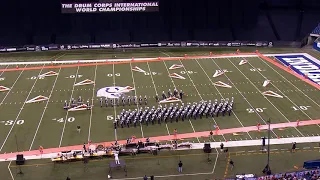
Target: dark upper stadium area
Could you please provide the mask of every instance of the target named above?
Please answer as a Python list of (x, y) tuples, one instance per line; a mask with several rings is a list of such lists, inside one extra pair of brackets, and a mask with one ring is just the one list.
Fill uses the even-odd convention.
[(38, 0), (30, 1), (23, 1), (13, 0), (3, 2), (0, 8), (1, 19), (0, 38), (0, 46), (42, 44), (83, 43), (133, 42), (183, 41), (188, 40), (243, 40), (290, 41), (299, 41), (305, 36), (310, 33), (319, 22), (320, 18), (320, 0), (224, 0), (220, 1), (212, 0), (203, 0), (199, 1), (191, 0), (159, 0), (160, 9), (159, 12), (118, 12), (95, 14), (62, 14), (59, 0), (51, 1), (42, 1)]

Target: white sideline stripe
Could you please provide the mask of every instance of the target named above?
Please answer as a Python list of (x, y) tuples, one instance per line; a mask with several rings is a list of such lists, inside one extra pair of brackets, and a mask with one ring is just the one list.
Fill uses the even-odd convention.
[[(193, 85), (198, 93), (199, 97), (203, 100), (199, 92), (196, 88), (196, 87), (193, 82), (191, 78), (189, 77), (191, 76), (188, 76), (190, 80), (193, 84)], [(162, 61), (164, 64), (168, 73), (168, 75), (170, 75), (170, 73), (168, 68), (165, 62), (166, 61)], [(177, 88), (174, 82), (172, 77), (170, 76), (168, 77), (170, 77), (171, 81), (173, 84), (175, 89), (177, 89)], [(194, 127), (191, 121), (190, 119), (189, 122), (193, 130), (194, 133), (195, 131)], [(164, 52), (160, 51), (159, 52), (164, 54), (169, 57), (170, 57), (170, 55)], [(197, 138), (197, 139), (200, 144), (200, 141), (198, 137)], [(186, 71), (185, 67), (183, 65), (184, 70)], [(180, 62), (182, 65), (181, 59)]]
[[(4, 141), (3, 142), (2, 147), (1, 145), (0, 152), (1, 152), (4, 146), (12, 131), (16, 123), (16, 122), (18, 119), (26, 103), (26, 101), (28, 101), (30, 94), (31, 94), (34, 87), (39, 78), (36, 78), (33, 84), (33, 85), (30, 90), (24, 102), (23, 103), (22, 108), (21, 106), (20, 110), (17, 115), (15, 120), (14, 120), (13, 124), (10, 129)], [(41, 70), (39, 72), (38, 76), (41, 75), (44, 65), (43, 65)], [(22, 71), (19, 76), (16, 80), (14, 84), (16, 83), (23, 71)], [(7, 95), (9, 94), (8, 92)]]
[[(196, 61), (200, 67), (203, 71), (204, 73), (207, 77), (211, 83), (212, 84), (214, 84), (212, 80), (208, 75), (207, 73), (201, 65), (197, 59), (196, 60)], [(234, 115), (242, 127), (244, 127), (244, 126), (238, 117), (232, 109), (233, 116)], [(221, 98), (224, 98), (219, 90), (215, 85), (214, 87), (217, 91)], [(252, 137), (249, 133), (248, 131), (247, 133), (250, 138), (251, 140), (252, 138)], [(219, 69), (221, 69), (220, 66)]]
[[(97, 67), (98, 67), (96, 64), (94, 76), (94, 80), (93, 80), (94, 82), (92, 91), (91, 104), (92, 105), (94, 104), (94, 100), (95, 90), (96, 83)], [(89, 123), (88, 138), (88, 143), (91, 139), (90, 138), (91, 134), (92, 118), (93, 112), (93, 108), (91, 108), (90, 113)]]
[[(262, 93), (258, 87), (242, 72), (237, 66), (233, 63), (232, 62), (229, 58), (227, 58), (232, 65), (248, 80), (260, 93), (260, 94)], [(267, 97), (263, 96), (263, 98), (267, 100), (282, 116), (289, 122), (292, 122), (276, 107)], [(300, 132), (300, 135), (305, 136), (301, 133), (302, 132), (295, 127), (294, 128), (298, 131), (299, 134)]]
[[(137, 97), (136, 90), (137, 92), (136, 88), (135, 81), (132, 69), (132, 64), (130, 60), (130, 67), (132, 78), (134, 88), (134, 92), (137, 99)], [(142, 124), (140, 124), (140, 128), (142, 136), (142, 138), (144, 138), (143, 127), (142, 129)], [(139, 109), (139, 104), (137, 101), (136, 107), (137, 105), (137, 109)]]
[[(278, 138), (270, 139), (270, 143), (271, 145), (275, 145), (288, 144), (288, 147), (289, 145), (291, 150), (291, 145), (294, 141), (298, 144), (305, 143), (316, 143), (320, 142), (320, 136), (312, 136), (310, 137), (300, 137), (288, 138), (284, 138), (276, 139)], [(244, 147), (257, 146), (261, 146), (261, 139), (257, 139), (259, 140), (252, 140), (232, 141), (224, 142), (225, 147), (230, 147), (228, 148), (235, 147)], [(204, 145), (204, 143), (193, 143), (191, 149), (203, 149)], [(43, 154), (42, 157), (43, 159), (50, 159), (58, 154), (56, 153), (51, 153), (47, 154)], [(40, 159), (41, 157), (42, 156), (37, 155), (34, 155), (30, 156), (24, 156), (26, 160), (36, 159)], [(210, 142), (211, 147), (216, 149), (221, 147), (220, 146), (221, 142)], [(4, 159), (0, 159), (0, 162), (9, 161), (15, 161), (17, 157), (11, 157), (13, 158)], [(239, 151), (235, 153), (243, 153), (247, 151), (245, 151)], [(319, 149), (319, 147), (313, 147), (313, 149)], [(277, 149), (280, 150), (290, 150), (288, 149)], [(215, 155), (219, 155), (218, 153)], [(300, 148), (295, 148), (298, 149)]]
[[(73, 60), (53, 61), (42, 61), (22, 62), (1, 62), (0, 65), (22, 65), (29, 64), (27, 65), (38, 64), (74, 64), (79, 62), (80, 63), (85, 63), (104, 62), (115, 62), (128, 61), (132, 61), (131, 57), (130, 59), (126, 58), (128, 59), (107, 59), (87, 60)], [(281, 54), (262, 54), (265, 56), (274, 56), (293, 55), (303, 55), (316, 62), (319, 62), (320, 65), (320, 63), (319, 60), (318, 60), (306, 53), (285, 53)], [(258, 57), (258, 55), (239, 55), (235, 54), (235, 55), (224, 56), (210, 57), (203, 57), (203, 59), (209, 59), (213, 58), (216, 59), (223, 58), (242, 57)], [(156, 58), (135, 58), (134, 61), (154, 60)], [(169, 57), (171, 56), (166, 53), (162, 52), (160, 53), (162, 53)], [(179, 58), (183, 59), (185, 57), (171, 57), (174, 58)]]
[[(69, 111), (67, 109), (66, 115), (64, 121), (64, 123), (61, 135), (59, 145), (59, 149), (61, 146), (62, 142), (65, 129), (68, 116)], [(73, 96), (75, 86), (74, 85), (76, 82), (78, 76), (79, 68), (81, 67), (77, 66), (77, 70), (76, 73), (72, 87), (71, 95), (69, 101), (69, 105), (71, 102), (72, 97), (73, 99), (72, 95)]]
[(56, 77), (54, 82), (50, 93), (48, 97), (48, 99), (45, 106), (39, 122), (33, 138), (31, 144), (29, 148), (29, 152), (31, 150), (36, 137), (41, 124), (45, 113), (47, 108), (50, 101), (50, 99), (52, 95), (54, 89), (58, 78), (61, 70), (61, 68), (59, 68), (58, 75)]

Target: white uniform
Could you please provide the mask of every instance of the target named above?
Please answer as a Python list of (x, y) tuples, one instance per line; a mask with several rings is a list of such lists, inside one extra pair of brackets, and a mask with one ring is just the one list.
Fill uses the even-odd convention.
[(115, 162), (116, 164), (120, 164), (119, 160), (118, 155), (117, 153), (114, 154), (115, 158)]

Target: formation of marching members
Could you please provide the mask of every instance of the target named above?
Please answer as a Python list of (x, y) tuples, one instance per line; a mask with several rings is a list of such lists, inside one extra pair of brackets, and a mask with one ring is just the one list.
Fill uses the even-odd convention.
[(148, 126), (150, 124), (158, 124), (171, 122), (175, 121), (178, 122), (180, 118), (183, 121), (192, 119), (196, 120), (198, 118), (202, 119), (204, 117), (208, 118), (209, 117), (218, 117), (220, 113), (223, 117), (227, 112), (230, 117), (233, 106), (234, 98), (232, 97), (230, 101), (227, 97), (226, 99), (221, 99), (219, 103), (216, 98), (212, 103), (210, 99), (207, 103), (207, 101), (200, 101), (199, 103), (193, 102), (195, 103), (187, 103), (187, 105), (181, 104), (181, 106), (177, 103), (175, 106), (172, 102), (168, 108), (166, 104), (164, 106), (158, 105), (157, 109), (154, 105), (152, 108), (147, 107), (133, 110), (134, 111), (122, 109), (122, 111), (114, 123), (114, 128), (121, 127), (129, 127), (133, 125), (135, 127), (139, 124), (144, 124)]
[(148, 103), (148, 99), (146, 95), (145, 95), (143, 99), (141, 95), (139, 97), (135, 96), (131, 97), (130, 96), (124, 97), (126, 96), (122, 96), (119, 98), (109, 98), (111, 99), (105, 98), (103, 101), (103, 98), (100, 98), (100, 107), (104, 107), (102, 106), (108, 107), (110, 105), (111, 107), (116, 106), (120, 106), (120, 105), (124, 106), (127, 105), (129, 106), (134, 105), (138, 105), (136, 104), (143, 105), (141, 104), (147, 105)]
[[(143, 97), (140, 95), (139, 97), (135, 96), (126, 96), (122, 95), (121, 97), (117, 98), (100, 98), (99, 103), (100, 101), (100, 107), (106, 106), (105, 107), (124, 106), (129, 105), (127, 106), (136, 105), (147, 105), (148, 103), (148, 98), (146, 95)], [(73, 98), (71, 99), (70, 104), (69, 104), (67, 100), (65, 100), (63, 108), (66, 110), (79, 106), (84, 104), (84, 103), (81, 96), (79, 96), (77, 101)], [(184, 94), (182, 90), (181, 89), (179, 93), (177, 89), (174, 89), (173, 94), (169, 88), (168, 94), (167, 92), (168, 96), (163, 90), (162, 95), (162, 100), (163, 100), (169, 97), (176, 97), (181, 99), (182, 100)], [(90, 110), (92, 106), (89, 101), (88, 99), (85, 105), (86, 105), (88, 110)], [(158, 95), (156, 95), (155, 98), (156, 102), (157, 102), (161, 101)]]
[[(65, 100), (63, 108), (66, 110), (68, 110), (68, 109), (83, 105), (84, 105), (84, 103), (81, 96), (79, 96), (77, 101), (73, 98), (71, 98), (70, 105), (67, 100)], [(88, 99), (85, 105), (86, 105), (87, 110), (89, 110), (93, 107), (92, 106), (90, 103), (89, 99)]]

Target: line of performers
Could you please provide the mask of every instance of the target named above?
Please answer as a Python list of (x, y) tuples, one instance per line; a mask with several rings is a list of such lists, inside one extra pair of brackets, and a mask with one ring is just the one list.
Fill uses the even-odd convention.
[(68, 110), (68, 109), (80, 106), (85, 105), (85, 108), (86, 106), (87, 110), (91, 110), (92, 106), (90, 103), (89, 98), (86, 103), (84, 103), (81, 96), (79, 96), (77, 101), (73, 98), (71, 98), (70, 105), (66, 99), (64, 102), (64, 106), (62, 107), (66, 110)]
[(122, 106), (128, 105), (131, 106), (131, 104), (137, 105), (139, 102), (139, 105), (143, 105), (141, 104), (147, 105), (148, 103), (148, 98), (145, 94), (144, 98), (144, 100), (140, 94), (139, 98), (136, 96), (132, 96), (134, 97), (126, 96), (128, 97), (123, 96), (119, 98), (104, 98), (106, 99), (100, 98), (100, 107), (104, 107), (102, 106), (108, 107), (109, 105), (109, 101), (111, 107), (116, 106), (120, 106), (120, 102)]
[(219, 103), (216, 98), (212, 104), (211, 100), (207, 101), (201, 101), (198, 103), (194, 102), (193, 104), (189, 103), (185, 106), (182, 102), (182, 105), (176, 104), (177, 105), (171, 104), (168, 108), (165, 103), (165, 106), (159, 105), (157, 109), (153, 106), (152, 108), (147, 107), (143, 108), (132, 110), (134, 111), (128, 110), (127, 111), (123, 109), (119, 116), (114, 122), (114, 128), (121, 127), (121, 128), (125, 127), (129, 127), (133, 125), (135, 128), (139, 124), (143, 124), (147, 125), (156, 123), (160, 124), (163, 122), (167, 123), (169, 120), (171, 123), (174, 121), (178, 122), (180, 118), (183, 121), (192, 119), (196, 120), (198, 118), (202, 119), (204, 117), (208, 118), (209, 117), (218, 117), (220, 112), (223, 117), (228, 113), (229, 117), (233, 108), (233, 104), (234, 98), (232, 97), (230, 101), (227, 97), (226, 99), (221, 99)]
[[(120, 106), (121, 103), (122, 107), (126, 105), (131, 106), (131, 104), (135, 105), (139, 104), (140, 105), (147, 105), (148, 103), (148, 97), (145, 95), (143, 99), (141, 95), (139, 97), (135, 96), (129, 97), (131, 96), (122, 96), (119, 98), (100, 98), (100, 107), (104, 107), (103, 106), (107, 107), (110, 105), (111, 107), (116, 106)], [(63, 108), (66, 110), (82, 105), (84, 105), (84, 103), (81, 96), (79, 96), (76, 102), (75, 98), (71, 98), (70, 104), (66, 99), (64, 102)], [(163, 100), (169, 97), (176, 97), (182, 99), (184, 94), (182, 90), (181, 89), (179, 93), (177, 89), (174, 89), (173, 94), (169, 88), (167, 95), (163, 90), (162, 95), (162, 100)], [(86, 104), (85, 104), (88, 110), (90, 110), (92, 106), (91, 105), (89, 100), (87, 100)], [(156, 102), (160, 102), (158, 94), (155, 97)]]

